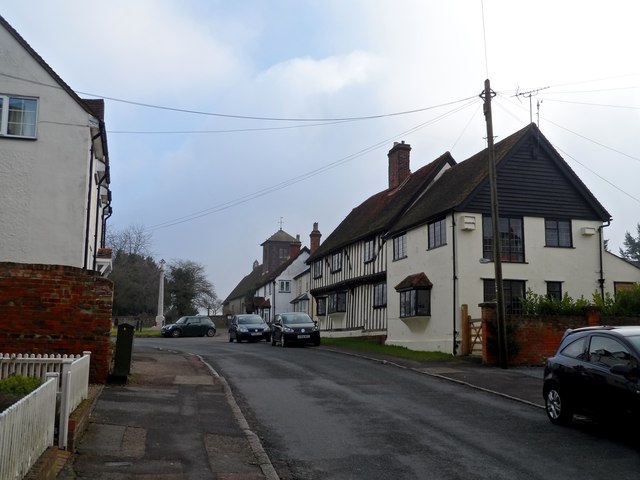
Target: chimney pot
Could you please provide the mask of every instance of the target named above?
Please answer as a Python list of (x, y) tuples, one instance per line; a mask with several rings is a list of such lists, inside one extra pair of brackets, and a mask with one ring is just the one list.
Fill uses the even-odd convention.
[(388, 172), (389, 188), (391, 190), (396, 188), (403, 183), (406, 178), (411, 174), (410, 167), (410, 145), (402, 141), (401, 143), (395, 142), (393, 148), (388, 152), (389, 166)]

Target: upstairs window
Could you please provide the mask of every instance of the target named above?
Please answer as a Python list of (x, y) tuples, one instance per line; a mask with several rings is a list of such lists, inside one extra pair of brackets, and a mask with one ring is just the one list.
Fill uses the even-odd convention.
[(446, 244), (446, 219), (442, 219), (437, 221), (429, 223), (428, 226), (428, 249), (436, 248), (442, 246)]
[(572, 247), (571, 222), (568, 220), (555, 220), (545, 219), (545, 245), (548, 247)]
[(364, 261), (365, 263), (373, 261), (375, 258), (374, 244), (374, 240), (368, 240), (364, 242)]
[(337, 272), (341, 270), (342, 268), (342, 252), (340, 252), (332, 255), (331, 260), (331, 272)]
[(323, 275), (323, 260), (319, 260), (313, 263), (313, 274), (314, 278), (321, 278)]
[(393, 238), (393, 260), (399, 260), (407, 257), (406, 238), (406, 233), (403, 233)]
[(13, 97), (4, 95), (0, 95), (0, 136), (8, 136), (22, 138), (36, 138), (37, 112), (37, 100), (32, 98)]
[(279, 283), (280, 288), (280, 292), (285, 293), (289, 293), (291, 290), (290, 285), (290, 281), (286, 280), (281, 280)]
[[(500, 248), (501, 260), (504, 262), (524, 262), (524, 246), (523, 223), (522, 218), (518, 218), (500, 217), (498, 223), (500, 242)], [(489, 216), (483, 216), (483, 257), (493, 262), (493, 237), (492, 218)]]

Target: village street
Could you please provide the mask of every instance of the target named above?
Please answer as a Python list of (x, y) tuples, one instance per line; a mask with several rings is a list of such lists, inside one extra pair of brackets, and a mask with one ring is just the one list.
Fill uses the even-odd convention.
[(329, 479), (357, 478), (370, 479), (409, 478), (459, 479), (466, 478), (518, 479), (615, 478), (636, 478), (640, 463), (639, 448), (628, 436), (625, 440), (614, 431), (581, 419), (565, 429), (551, 425), (541, 408), (406, 369), (312, 347), (283, 349), (263, 343), (227, 343), (226, 332), (220, 332), (215, 339), (136, 339), (136, 348), (160, 348), (198, 354), (226, 379), (252, 430), (258, 435), (280, 478)]

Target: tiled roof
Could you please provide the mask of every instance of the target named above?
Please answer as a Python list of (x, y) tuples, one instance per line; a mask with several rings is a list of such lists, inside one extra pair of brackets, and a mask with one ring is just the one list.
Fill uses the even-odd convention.
[(305, 253), (309, 253), (309, 249), (307, 247), (303, 247), (295, 257), (292, 257), (285, 261), (272, 272), (263, 273), (263, 269), (262, 265), (258, 265), (252, 272), (244, 277), (223, 302), (226, 303), (237, 298), (243, 298), (249, 295), (253, 295), (256, 289), (275, 280), (279, 276), (298, 258)]
[(295, 242), (298, 240), (297, 239), (281, 229), (280, 230), (271, 236), (271, 237), (261, 244), (261, 246), (268, 242), (285, 242), (290, 243)]
[(387, 189), (372, 196), (351, 211), (310, 257), (307, 262), (326, 255), (356, 241), (370, 237), (386, 230), (416, 198), (433, 179), (436, 174), (447, 164), (455, 166), (455, 159), (447, 152), (437, 159), (413, 173), (396, 189)]

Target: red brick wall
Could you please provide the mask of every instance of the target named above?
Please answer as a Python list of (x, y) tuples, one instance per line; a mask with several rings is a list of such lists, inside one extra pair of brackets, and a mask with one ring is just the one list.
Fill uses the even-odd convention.
[(6, 263), (0, 262), (0, 352), (8, 353), (61, 354), (80, 354), (86, 350), (91, 351), (90, 383), (106, 383), (109, 371), (111, 313), (113, 296), (113, 283), (99, 274), (74, 267), (51, 265)]
[[(588, 309), (584, 316), (565, 316), (561, 315), (545, 316), (524, 316), (506, 315), (507, 325), (512, 325), (514, 340), (519, 350), (517, 354), (509, 359), (509, 365), (542, 365), (548, 357), (553, 356), (566, 330), (580, 327), (602, 325), (640, 325), (640, 318), (635, 317), (627, 318), (600, 318), (600, 311), (596, 306)], [(494, 365), (498, 363), (497, 354), (488, 350), (487, 344), (494, 328), (489, 328), (495, 321), (495, 307), (491, 304), (482, 304), (483, 336), (483, 362)]]

